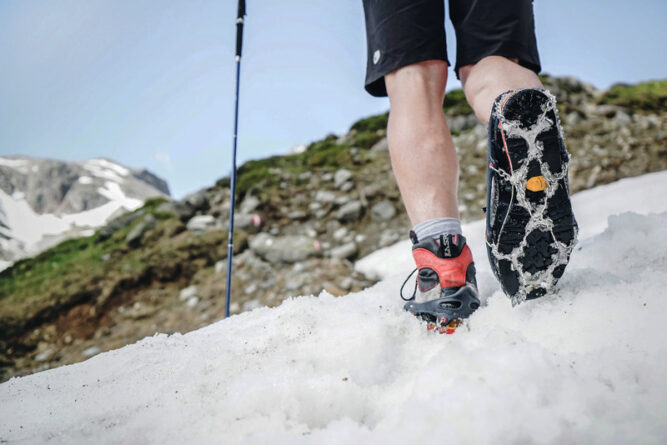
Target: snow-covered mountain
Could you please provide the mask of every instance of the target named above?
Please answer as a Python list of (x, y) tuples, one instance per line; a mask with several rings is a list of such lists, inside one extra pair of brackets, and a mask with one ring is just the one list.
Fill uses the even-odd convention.
[(170, 195), (166, 182), (144, 169), (133, 170), (106, 159), (99, 158), (80, 162), (69, 162), (16, 156), (0, 157), (0, 270), (24, 256), (32, 255), (53, 245), (65, 238), (87, 234), (113, 217), (139, 207), (147, 198)]
[(427, 333), (423, 324), (402, 310), (398, 289), (411, 267), (407, 245), (392, 246), (361, 262), (360, 266), (386, 278), (374, 287), (336, 299), (326, 293), (289, 299), (277, 308), (258, 308), (185, 335), (158, 335), (83, 362), (8, 381), (0, 386), (0, 440), (9, 443), (219, 443), (422, 443), (445, 440), (450, 443), (667, 443), (667, 327), (665, 323), (667, 276), (667, 171), (616, 182), (577, 194), (573, 202), (581, 230), (579, 243), (556, 293), (513, 308), (493, 278), (485, 257), (482, 221), (466, 225), (464, 229), (477, 262), (479, 286), (485, 305), (453, 337)]

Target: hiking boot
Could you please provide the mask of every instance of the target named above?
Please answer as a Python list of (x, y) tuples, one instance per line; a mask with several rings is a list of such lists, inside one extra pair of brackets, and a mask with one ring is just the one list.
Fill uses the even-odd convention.
[(576, 241), (578, 227), (571, 207), (567, 174), (569, 159), (564, 143), (554, 97), (545, 90), (525, 89), (506, 92), (495, 101), (489, 124), (489, 144), (487, 178), (486, 239), (490, 264), (504, 291), (512, 300), (513, 304), (542, 296), (552, 289), (563, 274)]
[[(413, 243), (412, 252), (417, 268), (408, 276), (401, 289), (401, 296), (406, 302), (404, 309), (425, 320), (429, 330), (437, 330), (441, 333), (452, 334), (463, 319), (468, 318), (480, 305), (476, 283), (474, 263), (471, 252), (463, 235), (441, 235), (437, 238), (429, 237), (422, 241), (418, 240), (415, 233), (411, 231), (410, 236)], [(403, 288), (414, 271), (418, 272), (413, 295), (407, 299), (402, 295)]]

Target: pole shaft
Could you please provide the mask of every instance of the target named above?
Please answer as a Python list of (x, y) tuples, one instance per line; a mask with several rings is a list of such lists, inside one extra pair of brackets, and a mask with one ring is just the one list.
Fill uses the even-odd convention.
[(238, 137), (239, 92), (240, 86), (240, 72), (242, 45), (242, 40), (245, 10), (245, 0), (239, 0), (238, 16), (236, 23), (237, 28), (236, 51), (236, 77), (235, 100), (234, 123), (233, 145), (232, 158), (232, 168), (230, 190), (230, 210), (228, 236), (227, 267), (226, 296), (225, 317), (229, 317), (230, 313), (232, 278), (233, 246), (234, 224), (235, 205), (236, 173), (237, 141)]

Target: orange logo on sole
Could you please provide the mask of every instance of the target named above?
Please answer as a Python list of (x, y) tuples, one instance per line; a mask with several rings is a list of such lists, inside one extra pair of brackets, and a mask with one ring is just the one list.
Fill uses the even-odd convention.
[(535, 176), (530, 178), (526, 183), (526, 189), (533, 192), (536, 192), (545, 190), (547, 186), (546, 180), (545, 180), (544, 176), (540, 175), (541, 176)]

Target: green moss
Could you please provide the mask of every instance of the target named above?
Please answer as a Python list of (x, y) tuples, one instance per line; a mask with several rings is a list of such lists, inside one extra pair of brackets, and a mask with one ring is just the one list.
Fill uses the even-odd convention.
[(385, 130), (387, 126), (388, 121), (389, 113), (384, 113), (384, 114), (372, 116), (362, 119), (356, 122), (352, 125), (351, 130), (354, 130), (360, 133), (372, 132), (376, 132), (378, 130)]
[(11, 267), (0, 273), (0, 298), (3, 302), (1, 312), (5, 312), (11, 302), (30, 305), (32, 300), (41, 300), (47, 298), (55, 292), (63, 291), (70, 288), (80, 280), (74, 277), (85, 277), (86, 282), (97, 276), (103, 265), (102, 255), (108, 251), (113, 250), (115, 242), (110, 240), (102, 244), (96, 244), (94, 236), (65, 241), (33, 258), (25, 259), (16, 263)]
[(144, 202), (143, 208), (148, 209), (152, 211), (156, 209), (162, 204), (168, 201), (167, 200), (167, 199), (159, 197), (157, 198), (153, 198), (149, 199)]
[(349, 151), (348, 147), (336, 144), (334, 140), (326, 140), (313, 143), (308, 148), (300, 157), (308, 167), (325, 167), (338, 168), (350, 164), (352, 160)]
[(267, 186), (276, 182), (276, 176), (270, 172), (268, 165), (254, 161), (250, 161), (242, 166), (237, 173), (237, 181), (236, 188), (238, 196), (243, 196), (254, 187), (258, 187)]
[(369, 149), (375, 144), (382, 139), (383, 135), (377, 131), (372, 132), (368, 132), (358, 133), (355, 137), (353, 141), (352, 145), (356, 147)]
[(645, 82), (634, 85), (623, 85), (619, 84), (613, 86), (599, 98), (598, 103), (602, 103), (620, 106), (630, 108), (639, 111), (648, 111), (655, 112), (665, 110), (667, 106), (667, 80)]

